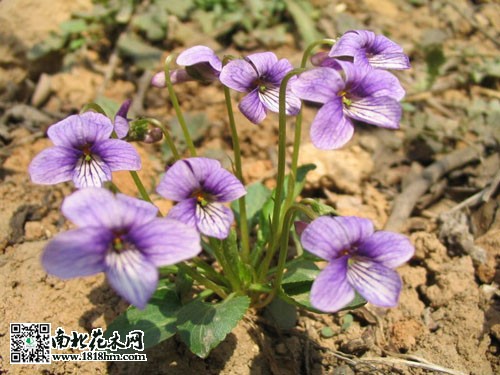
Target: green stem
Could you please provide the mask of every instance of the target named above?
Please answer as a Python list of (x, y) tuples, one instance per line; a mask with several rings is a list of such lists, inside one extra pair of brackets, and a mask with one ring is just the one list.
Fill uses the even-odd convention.
[(309, 58), (312, 53), (313, 50), (318, 46), (323, 45), (327, 45), (331, 46), (335, 44), (336, 40), (326, 38), (328, 39), (322, 39), (314, 42), (309, 45), (304, 52), (301, 62), (301, 68), (305, 68), (307, 64)]
[(208, 278), (209, 278), (215, 282), (216, 280), (219, 284), (220, 283), (224, 284), (230, 287), (230, 284), (227, 279), (223, 277), (220, 273), (216, 272), (213, 267), (198, 257), (196, 257), (191, 259), (194, 265), (204, 271)]
[[(231, 266), (227, 260), (224, 254), (223, 247), (222, 243), (216, 239), (210, 238), (210, 244), (214, 252), (215, 257), (218, 262), (222, 268), (224, 273), (228, 280), (231, 285), (233, 291), (240, 291), (240, 282), (239, 277), (235, 273)], [(215, 242), (218, 241), (218, 243)]]
[(160, 128), (165, 138), (165, 140), (172, 153), (174, 157), (175, 162), (176, 161), (180, 159), (180, 155), (169, 133), (164, 125), (159, 121), (153, 118), (146, 118), (146, 119), (149, 123), (155, 127)]
[(129, 171), (140, 194), (143, 200), (152, 203), (152, 201), (149, 196), (141, 180), (136, 171)]
[(194, 280), (200, 284), (211, 290), (224, 299), (227, 297), (227, 293), (218, 285), (212, 281), (204, 277), (198, 272), (193, 269), (185, 263), (178, 263), (177, 266), (181, 269), (187, 274)]
[[(279, 124), (278, 147), (278, 163), (277, 178), (271, 227), (272, 238), (270, 246), (267, 250), (259, 275), (261, 278), (265, 278), (277, 246), (281, 232), (280, 230), (282, 198), (284, 185), (286, 157), (286, 90), (288, 82), (292, 77), (304, 71), (301, 67), (293, 70), (286, 74), (281, 83), (279, 94)], [(289, 192), (291, 195), (293, 192)]]
[(120, 193), (121, 192), (119, 188), (111, 181), (107, 181), (106, 184), (107, 188), (114, 194)]
[[(290, 177), (288, 183), (288, 191), (289, 193), (286, 199), (284, 210), (288, 209), (292, 205), (293, 201), (293, 191), (297, 176), (297, 172), (299, 155), (301, 139), (302, 129), (302, 109), (297, 115), (296, 120), (294, 138), (291, 163), (290, 170)], [(333, 45), (336, 41), (332, 39), (321, 39), (310, 44), (306, 49), (302, 57), (300, 68), (304, 69), (306, 66), (310, 56), (316, 47), (322, 45)]]
[(288, 252), (288, 244), (290, 231), (293, 220), (297, 211), (301, 211), (309, 217), (313, 219), (316, 215), (309, 207), (299, 204), (295, 204), (287, 210), (284, 218), (283, 231), (281, 235), (280, 240), (278, 263), (275, 272), (275, 277), (272, 290), (265, 299), (258, 304), (257, 307), (261, 308), (269, 304), (278, 293), (281, 287), (281, 283), (283, 278)]
[[(236, 127), (233, 109), (231, 101), (230, 92), (228, 87), (224, 86), (224, 92), (226, 105), (228, 113), (229, 122), (231, 133), (233, 146), (235, 171), (236, 176), (244, 186), (244, 183), (242, 172), (241, 152), (238, 133)], [(250, 247), (249, 242), (249, 233), (247, 217), (245, 196), (238, 199), (240, 214), (241, 249), (241, 256), (245, 264), (249, 262)]]
[(178, 99), (170, 79), (170, 71), (169, 67), (172, 60), (174, 56), (171, 55), (166, 58), (164, 68), (166, 85), (169, 93), (170, 98), (180, 125), (187, 145), (190, 152), (191, 156), (196, 156), (196, 150), (193, 142), (190, 135), (183, 115), (179, 104)]

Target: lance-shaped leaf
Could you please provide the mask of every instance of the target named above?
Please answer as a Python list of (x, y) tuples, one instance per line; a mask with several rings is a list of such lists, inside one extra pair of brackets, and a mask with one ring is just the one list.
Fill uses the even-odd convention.
[(217, 304), (207, 303), (200, 300), (196, 300), (183, 306), (178, 313), (178, 320), (177, 327), (179, 335), (193, 353), (202, 358), (206, 358), (212, 349), (216, 347), (226, 337), (242, 318), (249, 306), (251, 300), (246, 296), (237, 296), (227, 299)]
[(155, 292), (146, 307), (142, 310), (132, 307), (119, 316), (108, 326), (105, 337), (111, 336), (113, 331), (117, 331), (123, 339), (130, 332), (134, 330), (140, 330), (144, 332), (144, 345), (145, 349), (153, 346), (173, 336), (176, 332), (176, 323), (179, 310), (182, 306), (175, 291), (175, 286), (170, 283), (162, 282), (163, 284)]

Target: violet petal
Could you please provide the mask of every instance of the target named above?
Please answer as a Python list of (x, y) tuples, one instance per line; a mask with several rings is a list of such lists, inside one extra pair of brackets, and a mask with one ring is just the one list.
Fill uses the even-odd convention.
[(368, 97), (358, 100), (352, 101), (352, 103), (344, 108), (344, 112), (348, 117), (371, 124), (382, 127), (392, 129), (399, 129), (399, 124), (402, 114), (402, 108), (398, 101), (388, 97)]
[(371, 66), (377, 69), (385, 69), (402, 70), (409, 69), (411, 66), (409, 59), (407, 55), (403, 53), (383, 53), (385, 54), (375, 55), (369, 58), (368, 60)]
[(255, 53), (247, 56), (245, 60), (249, 59), (257, 71), (259, 76), (263, 76), (264, 79), (272, 72), (273, 68), (278, 61), (277, 57), (274, 53), (270, 52), (262, 52), (258, 53)]
[(341, 257), (330, 262), (320, 273), (313, 283), (311, 290), (310, 298), (312, 306), (317, 309), (324, 312), (336, 312), (348, 304), (354, 299), (355, 295), (354, 288), (347, 282), (347, 257)]
[(197, 201), (195, 197), (190, 199), (186, 199), (179, 202), (173, 207), (169, 211), (166, 218), (177, 220), (190, 226), (197, 229), (196, 213)]
[[(269, 67), (269, 70), (264, 77), (265, 81), (273, 84), (280, 87), (281, 82), (287, 73), (294, 69), (293, 65), (286, 59), (281, 59), (273, 65)], [(296, 75), (289, 80), (288, 84), (290, 85), (291, 82), (296, 79)]]
[(358, 254), (377, 262), (389, 268), (394, 268), (399, 266), (408, 261), (414, 255), (414, 248), (409, 239), (405, 236), (401, 234), (385, 231), (378, 231), (367, 238), (358, 246)]
[(325, 103), (338, 96), (338, 92), (344, 88), (344, 82), (341, 76), (336, 70), (329, 68), (314, 68), (299, 75), (298, 79), (291, 83), (291, 91), (298, 97), (302, 99), (319, 103)]
[(81, 155), (81, 152), (71, 148), (56, 146), (45, 149), (39, 153), (31, 162), (28, 169), (32, 182), (39, 184), (56, 184), (58, 183), (72, 180), (76, 163)]
[(318, 111), (311, 125), (310, 134), (311, 140), (315, 147), (326, 150), (336, 149), (341, 147), (347, 143), (352, 138), (354, 131), (354, 127), (350, 120), (344, 115), (341, 97), (338, 97), (323, 105)]
[(221, 203), (214, 202), (212, 203), (208, 203), (206, 206), (196, 205), (196, 224), (198, 229), (202, 234), (220, 239), (226, 238), (229, 234), (231, 225), (234, 220), (234, 215), (231, 209), (221, 204)]
[(77, 148), (87, 144), (92, 144), (98, 141), (109, 138), (113, 130), (113, 125), (110, 119), (102, 114), (88, 111), (80, 115), (73, 115), (49, 127), (47, 134), (48, 136), (56, 146), (61, 146)]
[(217, 170), (213, 171), (209, 177), (210, 178), (205, 179), (203, 186), (203, 190), (211, 195), (213, 195), (218, 202), (230, 202), (239, 198), (245, 195), (246, 191), (242, 183), (231, 173), (220, 166)]
[(382, 70), (373, 70), (367, 74), (359, 85), (357, 85), (356, 89), (351, 91), (351, 94), (356, 97), (362, 97), (373, 96), (377, 97), (382, 96), (386, 96), (399, 101), (405, 96), (405, 90), (401, 85), (398, 78), (390, 72)]
[(329, 53), (329, 57), (336, 57), (349, 56), (353, 57), (357, 54), (360, 49), (364, 49), (372, 43), (375, 39), (375, 35), (373, 32), (365, 30), (350, 30), (343, 34), (336, 42), (332, 47)]
[[(259, 98), (265, 107), (272, 112), (279, 113), (279, 97), (280, 87), (270, 87), (258, 92)], [(301, 101), (291, 90), (287, 90), (286, 92), (285, 113), (288, 115), (296, 115), (300, 111), (301, 105)]]
[(114, 195), (106, 189), (96, 188), (88, 188), (77, 191), (65, 198), (62, 204), (61, 210), (64, 216), (75, 224), (82, 227), (87, 226), (111, 229), (122, 225), (122, 221), (119, 217), (123, 210), (119, 208), (119, 205), (115, 199)]
[(104, 271), (105, 267), (104, 262), (104, 257), (112, 238), (111, 232), (107, 231), (106, 229), (94, 227), (93, 228), (87, 227), (72, 230), (58, 234), (47, 244), (42, 255), (42, 264), (48, 273), (59, 277), (65, 279), (76, 277), (92, 275)]
[(91, 149), (92, 153), (97, 155), (107, 164), (111, 171), (128, 170), (141, 170), (141, 160), (139, 155), (135, 148), (132, 145), (125, 141), (116, 139), (108, 139), (96, 143)]
[(243, 97), (238, 106), (242, 114), (250, 121), (255, 124), (259, 124), (265, 119), (266, 115), (266, 110), (264, 105), (261, 100), (257, 88), (248, 94), (244, 97)]
[(131, 105), (132, 101), (131, 99), (126, 99), (122, 104), (116, 114), (114, 120), (114, 129), (116, 134), (120, 139), (124, 138), (127, 134), (129, 130), (130, 126), (129, 121), (127, 117), (129, 109)]
[(350, 283), (358, 292), (362, 296), (369, 302), (380, 307), (393, 307), (397, 305), (402, 285), (401, 279), (397, 272), (369, 259), (360, 257), (353, 260), (348, 267), (347, 278)]
[(258, 74), (249, 62), (241, 59), (229, 61), (222, 69), (219, 78), (222, 84), (228, 87), (237, 91), (244, 92), (249, 92), (255, 88), (254, 81), (258, 78)]
[[(128, 228), (133, 228), (137, 226), (145, 225), (156, 218), (158, 213), (158, 209), (154, 204), (119, 193), (114, 197), (116, 200), (117, 212), (113, 215), (120, 216), (121, 227)], [(92, 204), (89, 200), (88, 205)]]
[(106, 255), (105, 259), (106, 269), (106, 273), (109, 284), (116, 290), (118, 294), (137, 307), (143, 309), (155, 290), (158, 282), (158, 272), (156, 268), (142, 253), (137, 250), (126, 250), (121, 252), (110, 251)]
[(307, 226), (302, 234), (301, 239), (302, 245), (306, 250), (323, 259), (330, 261), (340, 256), (344, 251), (349, 250), (355, 245), (371, 235), (373, 232), (373, 225), (370, 220), (356, 217), (339, 217), (321, 216), (314, 220)]
[(212, 49), (206, 46), (199, 45), (191, 47), (180, 53), (176, 60), (177, 65), (190, 66), (200, 63), (208, 62), (212, 68), (220, 72), (222, 68), (222, 63), (221, 61)]
[(111, 170), (107, 164), (97, 155), (89, 155), (89, 159), (85, 156), (81, 156), (77, 161), (72, 178), (73, 182), (77, 188), (97, 187), (101, 187), (105, 181), (110, 181), (112, 177)]
[(194, 257), (201, 252), (200, 236), (196, 228), (175, 220), (166, 218), (156, 218), (145, 225), (135, 228), (129, 232), (129, 237), (133, 238), (133, 242), (145, 254), (149, 261), (158, 267), (174, 264)]
[(191, 198), (192, 194), (201, 188), (199, 181), (195, 176), (192, 169), (185, 160), (179, 160), (170, 167), (162, 178), (156, 190), (159, 194), (165, 198), (175, 201), (181, 201), (185, 199)]

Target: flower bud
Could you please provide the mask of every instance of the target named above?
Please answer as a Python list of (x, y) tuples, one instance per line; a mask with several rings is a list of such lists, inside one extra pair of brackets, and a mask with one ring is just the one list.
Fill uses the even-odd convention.
[(157, 128), (153, 128), (148, 130), (143, 140), (144, 143), (154, 143), (162, 140), (163, 136), (161, 129)]

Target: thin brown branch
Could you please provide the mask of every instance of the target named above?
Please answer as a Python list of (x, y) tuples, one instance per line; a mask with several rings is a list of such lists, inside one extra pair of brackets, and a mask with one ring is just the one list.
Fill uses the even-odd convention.
[(484, 145), (476, 145), (452, 152), (423, 170), (420, 176), (403, 189), (403, 191), (398, 195), (394, 201), (391, 214), (384, 229), (392, 231), (400, 231), (404, 223), (409, 217), (420, 197), (434, 184), (442, 177), (452, 170), (476, 160), (480, 158), (484, 151)]

